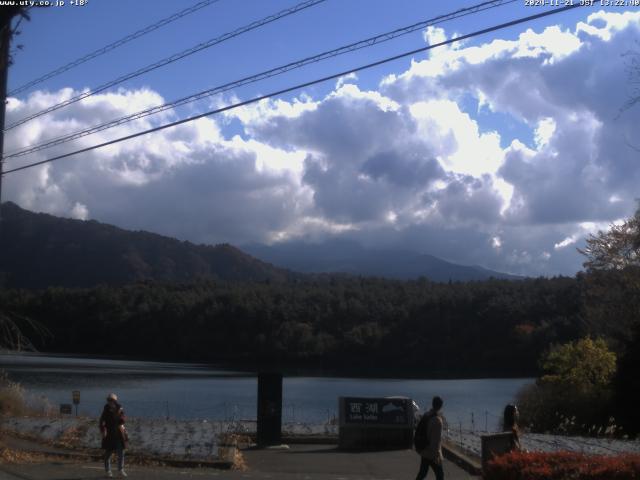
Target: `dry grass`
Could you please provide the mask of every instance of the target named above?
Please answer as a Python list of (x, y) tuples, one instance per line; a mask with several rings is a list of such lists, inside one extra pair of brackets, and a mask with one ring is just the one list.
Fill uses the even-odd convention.
[(22, 415), (26, 413), (27, 409), (24, 389), (18, 384), (9, 380), (8, 376), (4, 371), (0, 371), (0, 415)]
[(11, 381), (6, 372), (0, 369), (0, 416), (20, 416), (24, 415), (35, 416), (43, 416), (47, 417), (55, 413), (55, 409), (46, 397), (36, 397), (28, 394), (25, 390), (19, 383)]
[(238, 471), (245, 472), (249, 470), (249, 468), (242, 453), (238, 448), (237, 450), (236, 448), (234, 457), (233, 462), (232, 470)]
[(12, 449), (3, 445), (0, 445), (0, 464), (9, 464), (32, 463), (37, 463), (45, 461), (47, 459), (46, 455), (20, 451)]
[(61, 436), (55, 443), (55, 445), (61, 447), (71, 449), (78, 449), (78, 445), (80, 444), (82, 439), (86, 433), (89, 427), (85, 424), (81, 424), (80, 426), (68, 428), (64, 430)]
[(236, 434), (223, 434), (219, 436), (218, 457), (222, 462), (228, 462), (232, 464), (232, 469), (238, 471), (247, 471), (248, 467), (242, 453), (239, 448), (239, 445), (248, 445), (251, 440), (249, 436)]

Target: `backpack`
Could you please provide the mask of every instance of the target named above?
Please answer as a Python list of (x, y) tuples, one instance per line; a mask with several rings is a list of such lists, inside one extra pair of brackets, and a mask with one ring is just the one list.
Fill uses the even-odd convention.
[(419, 453), (423, 451), (429, 445), (428, 432), (428, 424), (430, 419), (435, 415), (431, 413), (422, 416), (416, 428), (414, 435), (414, 446), (415, 450)]

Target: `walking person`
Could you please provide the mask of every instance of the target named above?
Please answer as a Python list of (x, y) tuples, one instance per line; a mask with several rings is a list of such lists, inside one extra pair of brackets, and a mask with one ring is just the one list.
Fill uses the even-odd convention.
[(111, 456), (115, 452), (117, 456), (117, 465), (119, 473), (122, 478), (128, 476), (124, 470), (124, 452), (128, 440), (126, 431), (124, 426), (125, 420), (124, 410), (118, 402), (117, 394), (111, 393), (107, 396), (107, 401), (99, 421), (99, 426), (102, 437), (102, 448), (105, 450), (104, 459), (105, 472), (107, 477), (112, 477), (111, 464)]
[(443, 401), (439, 396), (435, 396), (432, 401), (432, 409), (423, 415), (416, 429), (416, 436), (424, 435), (424, 439), (416, 448), (421, 457), (421, 461), (419, 471), (415, 480), (423, 480), (426, 478), (429, 468), (433, 470), (437, 480), (444, 480), (442, 442), (443, 418), (441, 412)]

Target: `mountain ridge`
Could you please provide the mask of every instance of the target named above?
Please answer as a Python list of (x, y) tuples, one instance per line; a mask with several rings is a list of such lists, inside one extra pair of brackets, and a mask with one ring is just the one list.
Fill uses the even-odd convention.
[(11, 288), (44, 288), (52, 286), (85, 288), (100, 285), (121, 285), (143, 281), (190, 283), (200, 279), (231, 281), (260, 281), (283, 282), (312, 277), (319, 274), (343, 274), (359, 276), (373, 276), (405, 280), (423, 277), (437, 282), (480, 280), (491, 278), (512, 279), (522, 278), (473, 266), (457, 265), (430, 255), (398, 250), (367, 250), (358, 243), (347, 240), (332, 240), (322, 245), (294, 242), (272, 246), (254, 244), (240, 248), (227, 244), (211, 245), (197, 244), (145, 231), (131, 231), (94, 220), (77, 220), (28, 211), (11, 202), (4, 202), (2, 206), (2, 220), (0, 235), (0, 286)]
[(354, 241), (339, 239), (319, 244), (313, 244), (297, 241), (271, 246), (256, 244), (245, 245), (240, 248), (254, 256), (268, 262), (303, 273), (342, 273), (367, 276), (378, 276), (392, 279), (407, 280), (423, 277), (436, 282), (486, 280), (492, 278), (519, 280), (523, 277), (495, 271), (479, 266), (470, 266), (453, 263), (432, 255), (399, 249), (368, 249)]
[(145, 231), (131, 231), (93, 220), (84, 221), (57, 217), (52, 215), (27, 211), (10, 202), (4, 202), (2, 206), (2, 221), (0, 237), (0, 270), (5, 287), (24, 288), (43, 288), (51, 286), (72, 287), (89, 287), (102, 284), (119, 285), (148, 280), (175, 282), (191, 282), (200, 278), (224, 280), (285, 281), (297, 275), (254, 258), (229, 244), (211, 245), (199, 245)]

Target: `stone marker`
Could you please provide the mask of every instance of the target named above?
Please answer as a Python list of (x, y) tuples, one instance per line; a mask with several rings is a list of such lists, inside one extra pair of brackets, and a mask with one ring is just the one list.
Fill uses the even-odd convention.
[(486, 463), (494, 457), (510, 452), (512, 449), (512, 438), (513, 434), (510, 432), (502, 432), (504, 433), (499, 433), (481, 436), (481, 449), (482, 465), (483, 471), (486, 467)]

